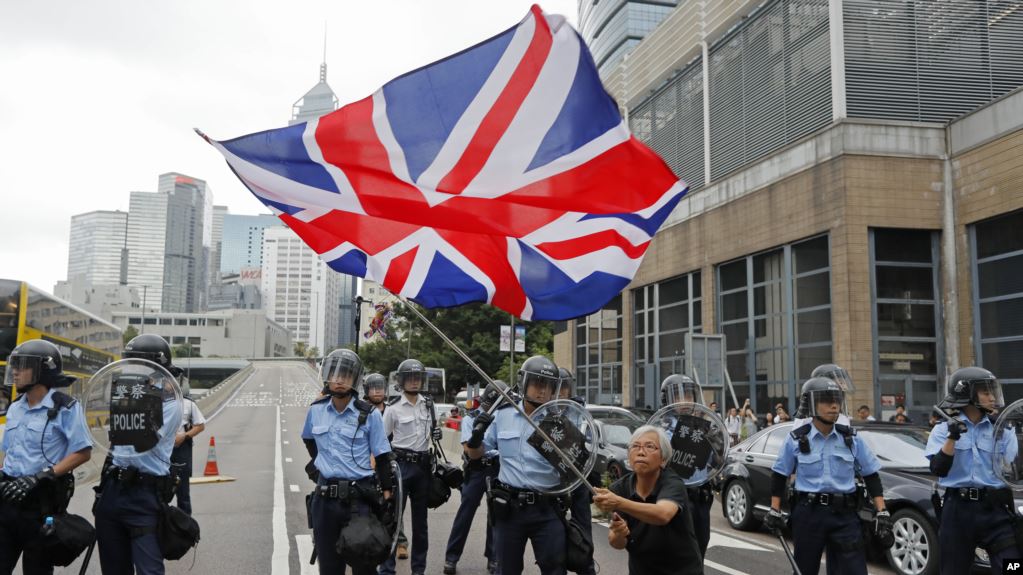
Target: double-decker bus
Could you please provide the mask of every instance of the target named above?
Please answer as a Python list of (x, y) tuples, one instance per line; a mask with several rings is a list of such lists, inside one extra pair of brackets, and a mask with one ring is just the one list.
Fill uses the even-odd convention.
[[(61, 351), (64, 373), (79, 378), (67, 393), (79, 398), (83, 396), (83, 386), (90, 376), (104, 366), (118, 359), (123, 345), (122, 332), (118, 327), (90, 313), (61, 300), (26, 283), (18, 280), (0, 279), (0, 379), (5, 372), (9, 354), (18, 345), (32, 339), (42, 339), (54, 343)], [(5, 414), (12, 398), (13, 390), (5, 390), (0, 396), (0, 422), (5, 422)]]

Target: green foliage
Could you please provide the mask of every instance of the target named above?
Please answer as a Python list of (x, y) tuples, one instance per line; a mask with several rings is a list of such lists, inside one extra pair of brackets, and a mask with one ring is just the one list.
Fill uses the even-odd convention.
[(296, 357), (306, 357), (307, 353), (307, 343), (300, 341), (296, 341), (293, 345), (293, 352)]
[(126, 344), (133, 339), (139, 334), (138, 330), (133, 326), (129, 325), (123, 332), (123, 344), (127, 345)]
[[(470, 304), (452, 308), (418, 309), (490, 376), (511, 383), (510, 373), (514, 373), (521, 362), (531, 355), (539, 354), (552, 357), (553, 339), (551, 322), (525, 322), (516, 319), (516, 324), (526, 324), (527, 353), (517, 353), (515, 370), (510, 369), (508, 352), (499, 351), (500, 325), (510, 325), (511, 318), (507, 312), (486, 304)], [(413, 356), (428, 366), (444, 368), (446, 372), (448, 400), (452, 399), (456, 392), (470, 384), (482, 383), (482, 379), (458, 354), (402, 304), (394, 305), (392, 333), (401, 334), (401, 339), (377, 340), (360, 346), (359, 353), (368, 372), (378, 372), (387, 376), (403, 360)]]

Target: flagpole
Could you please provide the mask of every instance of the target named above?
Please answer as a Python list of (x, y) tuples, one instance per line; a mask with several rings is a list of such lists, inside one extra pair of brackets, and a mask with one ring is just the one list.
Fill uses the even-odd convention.
[[(552, 446), (554, 450), (573, 473), (592, 493), (596, 494), (595, 489), (574, 463), (549, 436), (544, 430), (540, 428), (506, 392), (501, 386), (495, 385), (491, 377), (435, 325), (429, 320), (410, 302), (403, 296), (399, 294), (393, 294), (398, 298), (422, 321), (430, 328), (450, 347), (472, 367), (479, 373), (481, 377), (507, 401), (519, 414), (523, 416), (526, 420), (543, 439)], [(514, 331), (513, 329), (512, 344), (514, 350)], [(594, 437), (595, 443), (599, 442), (599, 438)], [(526, 393), (525, 388), (521, 392)]]

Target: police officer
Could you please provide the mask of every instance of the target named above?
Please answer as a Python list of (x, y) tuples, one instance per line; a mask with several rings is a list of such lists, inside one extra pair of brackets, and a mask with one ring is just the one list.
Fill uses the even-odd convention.
[(378, 373), (372, 373), (366, 375), (363, 379), (362, 385), (363, 391), (363, 399), (369, 403), (383, 415), (386, 408), (387, 391), (386, 390), (387, 382), (385, 377)]
[(785, 525), (785, 518), (781, 512), (781, 502), (789, 476), (795, 472), (795, 495), (791, 515), (795, 562), (803, 574), (809, 575), (818, 573), (824, 548), (830, 548), (832, 561), (829, 565), (829, 573), (866, 575), (867, 571), (860, 520), (857, 512), (861, 504), (856, 485), (857, 473), (862, 477), (875, 506), (875, 531), (882, 543), (891, 544), (891, 518), (886, 510), (879, 474), (880, 464), (867, 445), (848, 427), (837, 423), (845, 402), (845, 392), (837, 382), (826, 378), (811, 378), (803, 384), (801, 398), (813, 420), (792, 431), (783, 444), (773, 470), (771, 488), (771, 509), (765, 521), (768, 528), (777, 532)]
[(176, 490), (177, 506), (188, 514), (192, 513), (190, 493), (190, 479), (192, 475), (193, 448), (194, 438), (205, 429), (206, 418), (191, 397), (189, 384), (185, 383), (182, 387), (182, 417), (181, 426), (176, 435), (174, 448), (171, 455), (172, 468), (178, 478), (178, 482)]
[[(713, 491), (709, 481), (697, 486), (687, 486), (687, 493), (693, 517), (694, 531), (699, 545), (701, 556), (705, 557), (710, 537), (710, 511), (714, 498)], [(705, 406), (701, 386), (688, 376), (681, 374), (671, 374), (662, 382), (660, 391), (662, 405), (673, 405), (681, 403), (692, 403)], [(698, 470), (691, 479), (701, 479), (696, 474), (702, 474), (706, 477), (706, 470)]]
[(969, 573), (976, 547), (986, 548), (990, 559), (992, 573), (1001, 573), (1006, 560), (1020, 557), (1020, 549), (1014, 535), (1014, 526), (1017, 520), (1012, 493), (995, 473), (993, 458), (1000, 453), (1007, 462), (1015, 459), (1018, 449), (1014, 434), (1008, 433), (996, 439), (994, 435), (994, 414), (1004, 406), (1000, 383), (990, 371), (977, 367), (963, 367), (952, 373), (947, 384), (948, 393), (939, 405), (942, 410), (955, 410), (959, 412), (953, 419), (938, 423), (932, 430), (925, 451), (932, 472), (939, 477), (938, 484), (945, 489), (940, 516), (939, 536), (940, 548), (940, 573), (945, 574)]
[[(593, 495), (589, 488), (584, 484), (580, 484), (571, 494), (570, 505), (570, 521), (578, 525), (582, 534), (591, 545), (593, 540), (592, 529), (592, 514), (591, 507)], [(585, 398), (578, 395), (572, 395), (575, 391), (575, 379), (571, 371), (563, 367), (559, 367), (560, 384), (558, 398), (564, 400), (570, 399), (585, 407)], [(596, 575), (595, 564), (591, 561), (588, 568), (579, 572), (579, 575)], [(590, 484), (595, 485), (601, 484), (598, 477), (590, 477)]]
[[(392, 494), (393, 481), (390, 460), (390, 448), (380, 412), (369, 403), (358, 399), (353, 389), (362, 372), (362, 360), (349, 349), (333, 350), (321, 363), (321, 374), (325, 396), (314, 401), (307, 414), (301, 436), (315, 467), (316, 486), (309, 508), (320, 574), (344, 573), (347, 565), (351, 566), (353, 575), (375, 574), (376, 567), (338, 554), (337, 544), (342, 532), (356, 516), (365, 516), (381, 511), (381, 502), (393, 501)], [(370, 456), (376, 457), (375, 472)]]
[[(486, 491), (487, 481), (496, 478), (499, 470), (499, 458), (496, 450), (489, 451), (480, 459), (472, 459), (468, 457), (467, 443), (471, 438), (475, 420), (480, 412), (479, 397), (473, 399), (474, 409), (468, 412), (461, 422), (460, 434), (463, 448), (464, 470), (464, 479), (461, 488), (461, 500), (453, 522), (445, 553), (445, 562), (443, 570), (444, 575), (452, 575), (456, 573), (457, 564), (463, 552), (475, 514)], [(493, 548), (492, 526), (488, 523), (486, 530), (484, 554), (488, 561), (488, 573), (497, 573), (498, 568), (496, 554)]]
[[(824, 377), (836, 382), (847, 394), (852, 392), (854, 388), (851, 377), (845, 369), (833, 363), (817, 365), (811, 373), (810, 378)], [(809, 423), (813, 420), (809, 415), (809, 408), (803, 403), (802, 396), (797, 407), (794, 422), (794, 429), (800, 428), (803, 424)], [(848, 415), (844, 413), (840, 413), (837, 423), (846, 426), (850, 426), (850, 419)]]
[[(487, 451), (498, 449), (501, 462), (498, 481), (492, 484), (489, 497), (501, 575), (518, 575), (522, 573), (526, 541), (531, 539), (536, 561), (543, 575), (562, 575), (566, 573), (564, 562), (566, 535), (560, 516), (561, 499), (535, 490), (529, 486), (542, 486), (553, 489), (561, 481), (558, 472), (539, 452), (528, 445), (525, 440), (534, 432), (532, 426), (518, 411), (510, 408), (497, 410), (495, 415), (481, 412), (476, 419), (478, 423), (466, 445), (470, 459), (481, 459)], [(525, 361), (518, 373), (523, 399), (520, 404), (527, 417), (549, 400), (557, 396), (560, 377), (557, 365), (543, 356), (533, 356)]]
[[(174, 479), (170, 470), (170, 458), (182, 415), (182, 408), (179, 402), (167, 399), (165, 394), (162, 400), (163, 420), (156, 446), (139, 454), (131, 446), (114, 445), (105, 463), (101, 483), (101, 494), (94, 509), (96, 519), (97, 539), (102, 571), (106, 573), (131, 573), (133, 568), (139, 575), (162, 575), (164, 571), (163, 556), (157, 540), (157, 526), (163, 504), (173, 495)], [(126, 359), (144, 359), (162, 366), (176, 377), (181, 372), (171, 364), (171, 346), (161, 337), (154, 334), (142, 334), (129, 341), (121, 355)]]
[[(435, 421), (431, 399), (421, 392), (427, 381), (427, 373), (423, 364), (415, 359), (407, 359), (398, 366), (396, 385), (403, 395), (385, 411), (383, 421), (386, 434), (392, 436), (391, 445), (401, 472), (404, 496), (411, 499), (412, 539), (411, 568), (413, 575), (425, 573), (429, 541), (428, 537), (427, 506), (433, 460), (430, 450), (431, 440), (441, 438), (441, 430), (434, 425)], [(393, 554), (380, 568), (381, 575), (395, 575), (395, 558)]]
[(65, 510), (73, 482), (72, 470), (91, 458), (92, 442), (86, 426), (81, 405), (74, 399), (54, 388), (70, 385), (75, 379), (62, 374), (62, 359), (57, 346), (45, 340), (29, 340), (16, 347), (9, 355), (4, 390), (8, 395), (13, 387), (19, 395), (6, 412), (7, 422), (2, 445), (5, 455), (3, 463), (3, 481), (0, 485), (0, 573), (11, 573), (23, 552), (23, 573), (48, 574), (53, 572), (53, 566), (33, 543), (39, 539), (45, 516)]

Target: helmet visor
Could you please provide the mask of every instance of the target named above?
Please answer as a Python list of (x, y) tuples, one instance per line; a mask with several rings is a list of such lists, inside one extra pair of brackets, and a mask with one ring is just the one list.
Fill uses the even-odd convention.
[(1005, 404), (1001, 386), (997, 379), (988, 379), (970, 380), (971, 397), (971, 403), (976, 406), (988, 411), (994, 412), (1004, 408)]
[(402, 373), (400, 371), (397, 375), (397, 382), (403, 389), (412, 388), (422, 390), (425, 384), (426, 378), (425, 372), (419, 371), (410, 371)]
[(681, 403), (692, 403), (704, 405), (704, 401), (701, 389), (699, 385), (692, 381), (682, 381), (682, 382), (666, 386), (664, 393), (664, 397), (665, 405), (669, 405)]
[(810, 405), (807, 406), (810, 416), (824, 416), (841, 414), (845, 412), (845, 392), (841, 390), (818, 390), (809, 392), (809, 401)]
[(361, 365), (346, 358), (329, 358), (324, 359), (321, 368), (321, 375), (323, 383), (340, 383), (347, 382), (352, 385), (361, 375)]
[(382, 378), (373, 378), (364, 381), (364, 389), (367, 391), (375, 390), (386, 391), (386, 380)]
[(7, 366), (5, 371), (4, 384), (8, 388), (13, 387), (17, 389), (23, 389), (40, 382), (40, 378), (42, 365), (42, 358), (38, 356), (20, 355), (12, 355), (8, 360)]
[(561, 380), (560, 376), (553, 376), (531, 372), (524, 372), (521, 379), (521, 383), (524, 395), (529, 400), (535, 403), (542, 403), (558, 397)]
[(828, 378), (837, 383), (845, 392), (849, 393), (855, 391), (852, 379), (848, 372), (843, 368), (835, 366), (835, 368), (826, 370), (815, 374), (816, 376)]
[(121, 355), (125, 359), (141, 359), (150, 361), (162, 366), (167, 366), (169, 363), (169, 359), (161, 352), (133, 351), (126, 351)]

